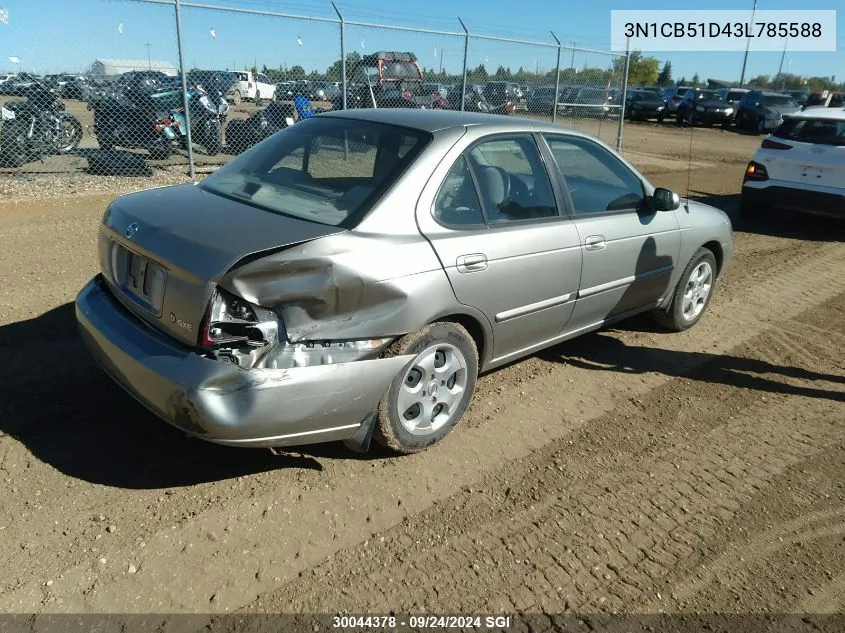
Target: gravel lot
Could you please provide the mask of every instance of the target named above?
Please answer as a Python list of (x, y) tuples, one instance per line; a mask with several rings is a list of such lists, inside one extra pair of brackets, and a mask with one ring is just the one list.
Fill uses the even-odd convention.
[[(703, 321), (689, 333), (665, 335), (641, 318), (564, 344), (483, 377), (466, 419), (441, 446), (421, 455), (396, 458), (377, 450), (361, 457), (332, 444), (284, 456), (212, 446), (182, 436), (135, 404), (91, 362), (76, 334), (71, 301), (95, 269), (95, 231), (104, 207), (115, 194), (170, 180), (107, 179), (78, 174), (60, 176), (35, 173), (26, 182), (0, 176), (0, 345), (9, 361), (0, 370), (0, 569), (0, 612), (245, 612), (264, 611), (611, 612), (842, 613), (845, 596), (845, 225), (812, 218), (771, 218), (753, 226), (736, 221), (737, 254)], [(735, 216), (742, 169), (761, 139), (719, 130), (625, 124), (626, 155), (658, 183), (720, 206)], [(692, 171), (685, 169), (692, 146)]]

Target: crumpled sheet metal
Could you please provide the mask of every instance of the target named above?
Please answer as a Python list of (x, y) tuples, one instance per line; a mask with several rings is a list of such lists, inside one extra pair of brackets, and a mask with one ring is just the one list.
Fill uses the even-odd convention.
[(444, 270), (429, 244), (415, 236), (380, 237), (376, 240), (349, 232), (295, 246), (248, 263), (230, 272), (221, 281), (219, 285), (249, 301), (276, 311), (283, 319), (289, 341), (344, 339), (361, 339), (398, 336), (418, 329), (433, 318), (446, 314), (455, 303), (455, 296)]

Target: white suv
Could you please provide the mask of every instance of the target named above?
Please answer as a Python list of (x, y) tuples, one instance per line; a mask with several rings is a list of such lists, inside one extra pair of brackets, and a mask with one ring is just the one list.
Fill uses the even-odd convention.
[(254, 78), (250, 71), (234, 71), (238, 78), (238, 82), (232, 94), (232, 99), (235, 104), (239, 104), (244, 98), (259, 103), (263, 100), (268, 100), (273, 101), (276, 97), (276, 87), (264, 73), (257, 73)]
[(756, 215), (768, 208), (777, 208), (807, 212), (845, 218), (845, 108), (811, 108), (790, 116), (770, 135), (764, 140), (746, 169), (742, 190), (742, 210), (744, 215)]

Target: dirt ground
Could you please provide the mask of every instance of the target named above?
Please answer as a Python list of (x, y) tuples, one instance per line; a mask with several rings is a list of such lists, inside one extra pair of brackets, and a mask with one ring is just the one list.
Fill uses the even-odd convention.
[(484, 376), (466, 418), (440, 446), (420, 455), (398, 458), (377, 449), (362, 457), (335, 445), (313, 446), (280, 458), (263, 451), (222, 448), (186, 438), (136, 405), (93, 364), (76, 334), (71, 300), (95, 269), (95, 229), (114, 192), (148, 186), (149, 181), (109, 181), (106, 193), (43, 188), (29, 200), (26, 188), (40, 185), (45, 175), (10, 186), (0, 207), (0, 346), (6, 359), (0, 371), (0, 612), (433, 612), (841, 613), (845, 604), (845, 234), (845, 225), (818, 219), (775, 216), (750, 225), (735, 218), (742, 170), (761, 139), (719, 130), (679, 130), (671, 126), (625, 125), (625, 154), (657, 183), (726, 209), (735, 219), (737, 253), (703, 321), (687, 334), (663, 334), (643, 318), (577, 339)]

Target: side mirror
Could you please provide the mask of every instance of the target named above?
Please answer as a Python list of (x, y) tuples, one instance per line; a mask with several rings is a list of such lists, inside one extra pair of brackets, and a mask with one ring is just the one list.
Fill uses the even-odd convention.
[(678, 209), (680, 206), (680, 199), (677, 193), (667, 188), (656, 188), (652, 197), (654, 211), (670, 211)]

